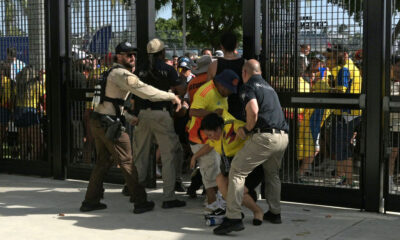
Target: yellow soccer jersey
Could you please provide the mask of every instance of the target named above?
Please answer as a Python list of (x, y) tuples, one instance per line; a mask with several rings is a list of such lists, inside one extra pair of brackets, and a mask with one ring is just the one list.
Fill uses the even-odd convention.
[(245, 123), (239, 120), (234, 119), (236, 120), (230, 120), (225, 123), (223, 131), (222, 136), (219, 140), (210, 140), (210, 138), (207, 142), (208, 145), (214, 148), (217, 153), (222, 154), (221, 142), (221, 140), (223, 145), (225, 156), (229, 157), (233, 157), (239, 150), (243, 148), (244, 145), (246, 140), (241, 139), (236, 133), (239, 127), (241, 127), (245, 126)]

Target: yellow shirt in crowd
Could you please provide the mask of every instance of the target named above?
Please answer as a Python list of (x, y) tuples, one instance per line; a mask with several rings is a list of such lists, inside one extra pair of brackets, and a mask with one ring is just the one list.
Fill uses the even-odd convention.
[(5, 76), (4, 75), (1, 79), (0, 96), (0, 106), (6, 108), (10, 107), (11, 102), (13, 94), (12, 91), (13, 91), (12, 87), (11, 83), (12, 85), (11, 79)]
[(29, 85), (27, 91), (28, 94), (21, 99), (17, 97), (17, 106), (20, 107), (38, 108), (40, 99), (46, 92), (44, 84), (39, 81), (35, 81), (37, 82), (31, 83)]
[[(228, 103), (227, 98), (220, 95), (213, 81), (209, 81), (201, 86), (194, 95), (193, 101), (191, 107), (193, 109), (203, 109), (209, 111), (214, 111), (218, 109), (224, 109), (223, 114), (224, 121), (225, 120), (231, 117), (228, 111)], [(194, 143), (200, 143), (198, 144), (205, 143), (199, 137), (197, 132), (201, 125), (202, 118), (192, 117), (187, 126), (188, 126), (189, 140)], [(205, 136), (202, 136), (203, 140), (205, 140)]]

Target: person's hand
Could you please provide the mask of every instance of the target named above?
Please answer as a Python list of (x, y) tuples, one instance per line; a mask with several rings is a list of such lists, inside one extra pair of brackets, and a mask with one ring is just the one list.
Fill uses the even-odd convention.
[(243, 140), (245, 140), (247, 136), (245, 131), (244, 128), (245, 127), (240, 127), (237, 131), (237, 135)]
[(138, 124), (139, 119), (135, 116), (134, 116), (131, 121), (130, 124), (134, 126)]
[(223, 112), (223, 109), (216, 109), (214, 112), (218, 114), (220, 116), (222, 116)]
[(182, 106), (180, 98), (176, 95), (175, 96), (175, 97), (172, 101), (173, 104), (176, 104), (176, 110), (174, 111), (179, 112), (179, 110), (180, 110)]
[(195, 155), (193, 155), (190, 162), (190, 168), (193, 169), (195, 168), (197, 157), (196, 159)]
[(189, 104), (185, 101), (183, 101), (182, 104), (182, 108), (189, 109)]

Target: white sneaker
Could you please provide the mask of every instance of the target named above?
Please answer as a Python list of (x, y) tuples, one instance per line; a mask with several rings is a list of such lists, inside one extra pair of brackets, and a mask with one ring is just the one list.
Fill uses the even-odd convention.
[(209, 214), (213, 212), (214, 211), (219, 208), (219, 206), (218, 201), (214, 201), (213, 203), (209, 204), (208, 203), (204, 210), (204, 214)]
[(218, 191), (217, 193), (217, 197), (218, 207), (222, 209), (226, 209), (226, 202), (223, 198), (222, 194)]

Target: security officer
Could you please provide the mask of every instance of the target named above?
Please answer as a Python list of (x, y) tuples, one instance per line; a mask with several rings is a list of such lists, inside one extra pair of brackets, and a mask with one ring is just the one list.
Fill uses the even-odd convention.
[(138, 175), (136, 167), (132, 162), (131, 147), (129, 136), (118, 124), (120, 119), (125, 118), (129, 122), (133, 121), (132, 116), (123, 111), (123, 103), (130, 93), (152, 101), (170, 101), (175, 104), (180, 108), (180, 99), (174, 94), (159, 90), (140, 81), (138, 77), (130, 71), (135, 65), (135, 53), (136, 49), (128, 42), (122, 42), (115, 48), (114, 64), (106, 79), (106, 83), (101, 102), (94, 110), (90, 117), (89, 124), (94, 138), (97, 155), (97, 161), (90, 178), (85, 198), (80, 209), (83, 212), (102, 209), (108, 207), (99, 201), (102, 193), (102, 183), (107, 172), (114, 162), (110, 159), (116, 160), (122, 171), (131, 196), (133, 196), (134, 208), (134, 213), (142, 213), (154, 209), (154, 202), (147, 200), (147, 195), (144, 187), (138, 183)]
[[(180, 161), (182, 161), (182, 154), (177, 154), (182, 152), (178, 137), (175, 132), (173, 120), (169, 112), (173, 106), (167, 101), (158, 102), (154, 103), (140, 99), (135, 99), (135, 109), (140, 109), (138, 116), (138, 124), (135, 130), (135, 139), (134, 150), (135, 162), (139, 175), (139, 182), (142, 183), (146, 180), (149, 163), (151, 147), (154, 137), (160, 149), (162, 165), (163, 191), (163, 199), (162, 208), (184, 207), (186, 203), (177, 199), (175, 195), (175, 183), (177, 172), (176, 167), (180, 165)], [(146, 83), (164, 91), (173, 90), (179, 93), (180, 83), (176, 70), (164, 62), (165, 54), (164, 43), (158, 39), (152, 39), (147, 46), (147, 51), (149, 59), (148, 65), (143, 68), (138, 70), (138, 76)]]
[(227, 201), (227, 217), (221, 225), (213, 230), (216, 235), (223, 235), (233, 231), (240, 231), (244, 229), (241, 217), (241, 206), (244, 188), (245, 179), (254, 168), (262, 164), (264, 170), (265, 188), (265, 195), (270, 210), (264, 214), (264, 219), (274, 223), (281, 223), (280, 210), (280, 195), (281, 185), (279, 177), (279, 170), (284, 153), (288, 143), (288, 126), (285, 120), (279, 100), (277, 95), (273, 88), (261, 77), (260, 63), (252, 58), (243, 66), (242, 75), (244, 86), (240, 95), (244, 103), (246, 112), (246, 125), (238, 130), (237, 134), (244, 140), (248, 134), (249, 138), (243, 148), (237, 153), (232, 161), (231, 168), (229, 174), (229, 180)]

